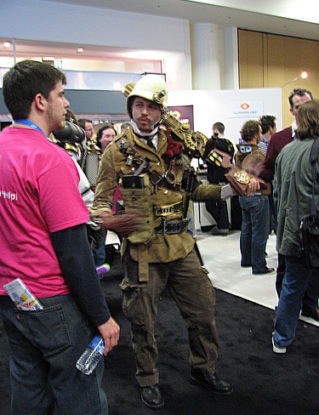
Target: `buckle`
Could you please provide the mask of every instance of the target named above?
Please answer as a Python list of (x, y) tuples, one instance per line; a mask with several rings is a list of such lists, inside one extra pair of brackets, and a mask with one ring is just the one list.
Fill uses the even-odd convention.
[(179, 220), (171, 220), (169, 221), (163, 220), (162, 225), (164, 234), (175, 234), (180, 232), (181, 230), (181, 221)]
[(173, 213), (178, 213), (178, 212), (182, 213), (182, 210), (183, 206), (182, 202), (179, 202), (171, 205), (159, 206), (155, 206), (154, 209), (154, 215), (157, 216), (165, 216), (169, 215)]
[(155, 228), (155, 232), (157, 233), (166, 234), (177, 234), (186, 231), (189, 223), (189, 219), (184, 219), (168, 220), (162, 219), (161, 225), (159, 227)]

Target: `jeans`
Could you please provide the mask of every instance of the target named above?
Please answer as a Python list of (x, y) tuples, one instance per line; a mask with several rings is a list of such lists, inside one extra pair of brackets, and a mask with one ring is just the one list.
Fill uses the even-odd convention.
[(262, 195), (255, 195), (248, 197), (244, 196), (239, 198), (240, 205), (242, 210), (242, 220), (240, 240), (241, 260), (241, 266), (252, 266), (252, 273), (262, 273), (267, 269), (266, 264), (265, 253), (269, 230), (269, 207), (268, 196)]
[(86, 348), (95, 333), (94, 329), (83, 314), (79, 310), (71, 295), (66, 295), (39, 299), (45, 309), (37, 311), (18, 311), (9, 298), (4, 296), (0, 296), (0, 312), (9, 341), (10, 351), (10, 370), (12, 398), (11, 403), (11, 410), (13, 415), (47, 415), (51, 414), (60, 415), (108, 415), (107, 399), (101, 387), (104, 365), (103, 359), (94, 372), (89, 376), (83, 374), (75, 368), (77, 360)]
[[(310, 312), (317, 308), (318, 308), (319, 286), (319, 269), (317, 268), (311, 271), (311, 275), (309, 279), (307, 287), (302, 299), (302, 311)], [(278, 254), (278, 263), (276, 281), (276, 290), (279, 299), (281, 291), (283, 279), (285, 274), (286, 264), (286, 256)]]
[(102, 228), (100, 238), (98, 241), (98, 246), (93, 250), (93, 254), (95, 265), (96, 267), (100, 266), (104, 264), (106, 260), (105, 249), (105, 242), (107, 234), (107, 232), (104, 228), (103, 230)]
[(305, 267), (303, 263), (303, 259), (299, 258), (286, 256), (286, 270), (284, 276), (283, 282), (276, 314), (275, 328), (273, 334), (274, 341), (277, 346), (282, 347), (288, 346), (293, 342), (297, 325), (303, 296), (308, 285), (312, 272), (312, 270)]

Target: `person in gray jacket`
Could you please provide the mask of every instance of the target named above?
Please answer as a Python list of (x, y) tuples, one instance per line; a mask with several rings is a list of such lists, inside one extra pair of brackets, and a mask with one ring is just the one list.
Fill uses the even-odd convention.
[[(315, 206), (319, 207), (319, 187), (318, 178), (313, 182), (312, 165), (310, 161), (310, 154), (314, 140), (319, 140), (319, 100), (314, 100), (305, 103), (300, 107), (297, 115), (298, 127), (296, 131), (297, 139), (285, 146), (277, 157), (274, 182), (274, 200), (277, 207), (278, 216), (277, 239), (277, 249), (280, 255), (285, 255), (286, 267), (276, 315), (275, 325), (272, 338), (273, 349), (274, 353), (286, 353), (287, 347), (291, 345), (294, 339), (300, 311), (303, 295), (307, 287), (309, 279), (314, 273), (319, 273), (319, 268), (307, 268), (299, 234), (300, 221), (311, 214), (313, 185)], [(319, 154), (315, 164), (317, 178), (319, 170)], [(317, 275), (317, 293), (319, 293), (319, 275)]]

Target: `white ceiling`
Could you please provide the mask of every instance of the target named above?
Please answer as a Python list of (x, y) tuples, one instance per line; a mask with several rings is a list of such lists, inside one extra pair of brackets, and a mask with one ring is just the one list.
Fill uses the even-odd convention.
[[(319, 4), (317, 0), (224, 0), (220, 1), (202, 0), (53, 0), (56, 2), (74, 4), (81, 6), (86, 6), (147, 14), (184, 18), (194, 22), (210, 22), (227, 26), (235, 26), (246, 29), (282, 34), (319, 40), (319, 32), (318, 28), (319, 18)], [(50, 0), (39, 0), (42, 1), (52, 1)]]
[[(319, 32), (318, 28), (319, 18), (319, 2), (315, 0), (226, 0), (221, 1), (199, 0), (53, 0), (55, 2), (73, 4), (79, 6), (102, 8), (107, 8), (120, 11), (184, 18), (192, 22), (209, 22), (224, 26), (234, 26), (239, 28), (312, 39), (319, 40)], [(17, 45), (17, 54), (22, 57), (29, 56), (54, 56), (59, 55), (61, 59), (70, 57), (74, 58), (74, 51), (79, 45), (24, 41), (20, 39)], [(93, 45), (86, 49), (85, 59), (127, 59), (128, 50), (117, 48), (111, 48), (106, 46), (100, 47)], [(6, 56), (6, 52), (2, 48), (0, 56)], [(155, 60), (159, 57), (154, 55), (148, 58)], [(51, 0), (38, 0), (44, 2)], [(0, 42), (6, 40), (0, 38)], [(8, 51), (8, 56), (12, 53)]]

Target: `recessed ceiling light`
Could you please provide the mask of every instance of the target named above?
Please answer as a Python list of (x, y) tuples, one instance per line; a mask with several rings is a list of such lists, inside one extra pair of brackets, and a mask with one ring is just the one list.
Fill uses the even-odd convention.
[(121, 91), (123, 87), (120, 82), (115, 82), (113, 85), (113, 89), (119, 91)]
[(80, 47), (80, 48), (77, 49), (78, 54), (79, 53), (83, 53), (84, 51), (84, 49)]
[(3, 43), (3, 47), (6, 48), (10, 48), (11, 47), (11, 43), (7, 41)]

